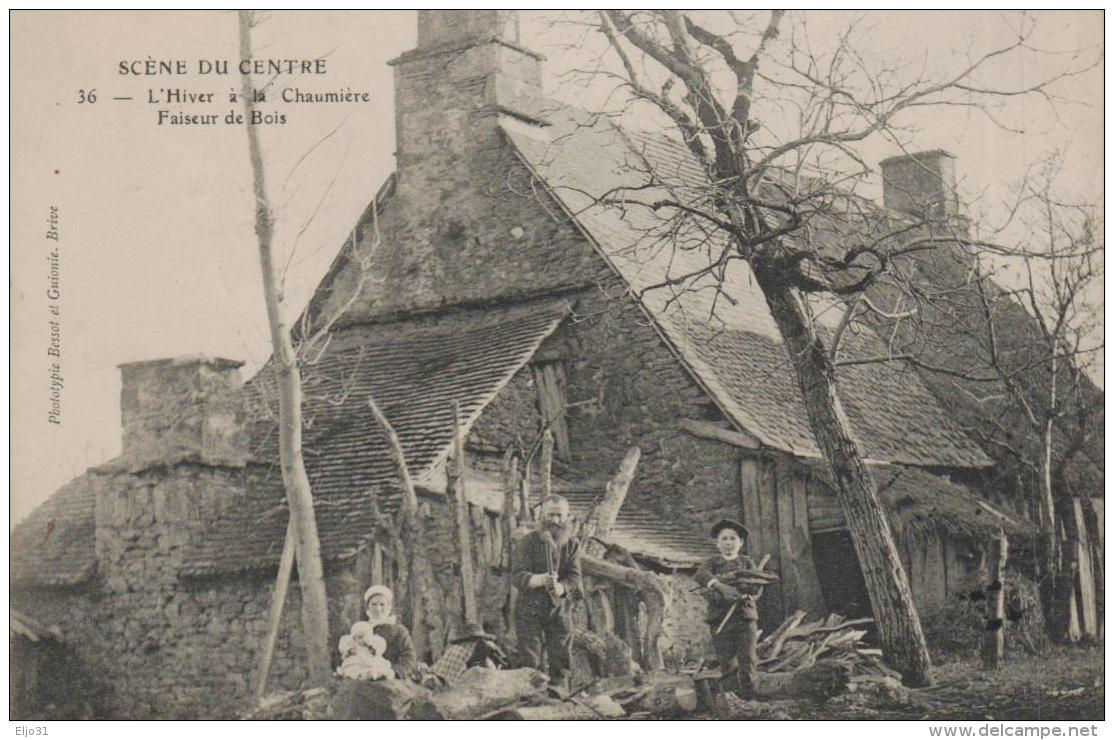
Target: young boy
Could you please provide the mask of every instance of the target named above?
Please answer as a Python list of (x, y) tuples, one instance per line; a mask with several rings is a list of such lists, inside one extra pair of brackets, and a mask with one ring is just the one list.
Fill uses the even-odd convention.
[(706, 620), (712, 632), (712, 639), (723, 677), (721, 687), (726, 691), (740, 690), (745, 694), (753, 693), (756, 676), (756, 656), (752, 655), (757, 631), (757, 610), (753, 594), (743, 594), (728, 582), (718, 580), (717, 575), (727, 581), (736, 570), (756, 570), (754, 562), (743, 550), (749, 533), (745, 526), (733, 519), (723, 519), (713, 526), (711, 533), (720, 554), (704, 561), (695, 575), (696, 582), (705, 588), (708, 605)]

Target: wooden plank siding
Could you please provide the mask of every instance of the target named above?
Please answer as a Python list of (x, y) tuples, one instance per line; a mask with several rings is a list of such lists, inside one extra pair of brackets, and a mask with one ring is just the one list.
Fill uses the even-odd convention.
[(814, 562), (810, 528), (807, 478), (787, 460), (748, 456), (740, 459), (740, 490), (744, 523), (751, 533), (747, 551), (756, 560), (767, 554), (771, 556), (767, 568), (780, 576), (782, 582), (766, 587), (759, 603), (760, 622), (765, 630), (778, 623), (794, 610), (801, 609), (819, 615), (826, 611), (825, 604)]

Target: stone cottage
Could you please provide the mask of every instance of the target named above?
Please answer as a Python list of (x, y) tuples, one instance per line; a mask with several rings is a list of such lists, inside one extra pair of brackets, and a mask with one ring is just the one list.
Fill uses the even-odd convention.
[[(380, 533), (400, 505), (387, 444), (366, 403), (373, 396), (397, 429), (418, 489), (446, 621), (421, 650), (434, 656), (461, 612), (453, 506), (445, 499), (445, 467), (458, 403), (466, 436), (466, 482), (486, 622), (499, 625), (505, 605), (502, 459), (509, 446), (529, 447), (547, 427), (555, 439), (555, 489), (568, 495), (579, 513), (587, 512), (630, 445), (642, 449), (642, 461), (609, 543), (625, 548), (642, 566), (674, 575), (663, 652), (675, 664), (705, 654), (708, 638), (687, 574), (712, 551), (704, 532), (720, 516), (741, 517), (752, 530), (751, 552), (769, 555), (782, 580), (760, 602), (766, 627), (792, 611), (864, 610), (860, 576), (780, 339), (744, 262), (734, 262), (727, 279), (733, 298), (710, 319), (712, 294), (646, 289), (706, 263), (706, 250), (672, 250), (652, 218), (595, 206), (589, 194), (631, 182), (645, 161), (683, 177), (698, 176), (684, 149), (665, 137), (637, 134), (541, 96), (541, 56), (518, 45), (517, 18), (506, 11), (419, 12), (418, 47), (395, 60), (398, 168), (356, 224), (357, 244), (370, 240), (373, 217), (381, 241), (366, 272), (346, 244), (306, 309), (307, 326), (333, 321), (328, 347), (305, 370), (305, 450), (326, 567), (332, 629), (339, 634), (358, 616), (360, 595), (373, 582), (398, 583), (398, 561)], [(62, 488), (12, 533), (12, 590), (14, 603), (43, 623), (59, 626), (102, 689), (111, 715), (134, 717), (229, 717), (246, 700), (266, 627), (266, 615), (287, 519), (277, 460), (275, 401), (267, 368), (244, 384), (235, 361), (184, 357), (122, 365), (123, 453)], [(964, 587), (974, 544), (989, 531), (1024, 526), (973, 495), (968, 485), (991, 462), (915, 376), (882, 363), (840, 369), (844, 403), (892, 514), (918, 603), (928, 611), (949, 591)], [(272, 673), (274, 686), (290, 688), (302, 681), (296, 589), (291, 589)], [(863, 332), (848, 339), (849, 356), (877, 355), (877, 337)]]

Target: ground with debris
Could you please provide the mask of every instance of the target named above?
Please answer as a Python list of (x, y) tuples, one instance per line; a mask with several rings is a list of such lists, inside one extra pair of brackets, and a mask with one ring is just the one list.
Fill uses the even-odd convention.
[[(721, 705), (733, 718), (810, 719), (816, 720), (847, 719), (872, 720), (970, 720), (1025, 721), (1055, 720), (1096, 721), (1105, 719), (1104, 648), (1099, 647), (1058, 648), (1042, 656), (1009, 658), (998, 672), (990, 675), (981, 671), (977, 660), (962, 660), (939, 665), (935, 670), (936, 686), (927, 689), (899, 691), (888, 697), (871, 696), (858, 699), (845, 694), (820, 704), (813, 702), (737, 702), (728, 707)], [(715, 713), (701, 713), (699, 717), (705, 719), (717, 718)]]

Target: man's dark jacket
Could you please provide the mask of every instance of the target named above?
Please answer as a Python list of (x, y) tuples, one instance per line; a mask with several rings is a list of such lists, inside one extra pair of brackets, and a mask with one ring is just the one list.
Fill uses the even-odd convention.
[[(513, 572), (512, 581), (519, 591), (516, 612), (526, 610), (547, 613), (553, 608), (553, 604), (545, 588), (527, 588), (530, 576), (549, 572), (547, 550), (549, 546), (544, 540), (540, 529), (530, 532), (521, 539), (513, 554)], [(579, 558), (579, 543), (572, 537), (558, 547), (558, 580), (566, 590), (562, 603), (579, 598), (583, 591)]]

